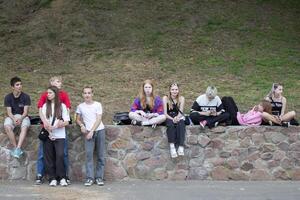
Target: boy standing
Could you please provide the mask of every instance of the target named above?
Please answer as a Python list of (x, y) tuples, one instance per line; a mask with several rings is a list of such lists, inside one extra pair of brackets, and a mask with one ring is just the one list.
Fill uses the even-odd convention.
[[(56, 86), (59, 90), (59, 98), (61, 102), (62, 103), (66, 105), (69, 114), (71, 106), (71, 105), (68, 93), (62, 89), (62, 77), (60, 76), (54, 76), (50, 78), (49, 82), (50, 86)], [(43, 143), (44, 142), (40, 141), (39, 149), (38, 150), (37, 169), (36, 183), (37, 185), (42, 184), (42, 180), (44, 175), (44, 160), (43, 147)], [(68, 175), (68, 153), (67, 138), (67, 134), (66, 137), (64, 147), (64, 162), (66, 173), (66, 179), (68, 184), (70, 184), (70, 181), (67, 175)], [(45, 93), (42, 93), (37, 105), (39, 112), (40, 116), (44, 116), (45, 115), (41, 115), (43, 105), (46, 103), (47, 97), (47, 91), (43, 92)], [(45, 127), (50, 126), (52, 125), (48, 123), (46, 119), (43, 119), (41, 120), (46, 122), (47, 123), (42, 125)], [(63, 125), (63, 123), (62, 119), (58, 122)]]
[[(86, 180), (84, 184), (86, 186), (91, 186), (94, 182), (94, 178), (97, 185), (102, 186), (104, 185), (103, 179), (104, 173), (105, 157), (104, 159), (105, 153), (105, 131), (104, 126), (102, 122), (102, 107), (101, 103), (93, 100), (93, 91), (92, 87), (88, 86), (83, 88), (83, 94), (84, 102), (79, 105), (76, 110), (76, 122), (80, 127), (83, 134), (85, 138), (86, 164)], [(94, 172), (93, 153), (96, 145), (97, 164), (96, 169), (96, 174), (94, 177)]]
[[(30, 96), (23, 92), (22, 91), (22, 83), (20, 77), (13, 77), (10, 82), (12, 89), (12, 93), (6, 95), (4, 101), (4, 105), (6, 108), (7, 117), (5, 118), (4, 125), (5, 131), (7, 134), (11, 143), (14, 147), (10, 153), (13, 157), (18, 158), (23, 154), (21, 147), (27, 134), (30, 125), (30, 121), (28, 117), (28, 111), (31, 104)], [(16, 141), (15, 135), (13, 131), (16, 126), (20, 126), (21, 130), (18, 143)]]

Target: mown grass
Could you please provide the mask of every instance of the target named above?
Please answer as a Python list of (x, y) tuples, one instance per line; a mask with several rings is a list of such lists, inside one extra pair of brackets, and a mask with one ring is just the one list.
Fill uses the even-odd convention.
[[(113, 112), (128, 110), (132, 101), (144, 79), (154, 79), (157, 84), (156, 89), (159, 95), (166, 95), (170, 83), (177, 80), (181, 85), (181, 93), (187, 98), (186, 113), (199, 93), (203, 93), (208, 85), (213, 84), (218, 87), (220, 96), (230, 95), (234, 97), (243, 112), (258, 102), (268, 93), (273, 82), (283, 82), (285, 86), (285, 95), (288, 99), (289, 109), (300, 110), (300, 50), (300, 28), (299, 15), (300, 3), (296, 0), (257, 0), (245, 1), (215, 0), (188, 1), (176, 0), (125, 1), (115, 0), (106, 1), (88, 0), (68, 0), (44, 1), (44, 5), (34, 12), (30, 11), (43, 1), (34, 0), (28, 1), (26, 5), (20, 4), (13, 14), (13, 6), (6, 0), (0, 6), (0, 31), (1, 57), (0, 64), (2, 75), (0, 81), (2, 97), (9, 91), (9, 79), (16, 74), (23, 79), (25, 91), (31, 95), (34, 104), (45, 87), (50, 76), (60, 74), (64, 77), (65, 88), (70, 94), (74, 107), (82, 100), (80, 96), (83, 85), (92, 84), (95, 89), (95, 99), (102, 101), (105, 111), (104, 119), (106, 123), (110, 123)], [(34, 105), (31, 112), (38, 113)]]

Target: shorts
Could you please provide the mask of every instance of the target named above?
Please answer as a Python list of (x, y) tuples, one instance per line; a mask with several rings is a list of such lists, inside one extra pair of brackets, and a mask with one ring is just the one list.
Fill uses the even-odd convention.
[[(9, 126), (13, 128), (13, 129), (17, 126), (14, 122), (10, 117), (6, 117), (4, 121), (4, 126)], [(21, 125), (21, 129), (23, 127), (29, 127), (31, 125), (29, 117), (28, 116), (26, 117), (22, 120), (20, 127)], [(15, 116), (15, 117), (20, 119), (21, 117), (21, 115), (19, 114), (17, 114), (13, 116)]]

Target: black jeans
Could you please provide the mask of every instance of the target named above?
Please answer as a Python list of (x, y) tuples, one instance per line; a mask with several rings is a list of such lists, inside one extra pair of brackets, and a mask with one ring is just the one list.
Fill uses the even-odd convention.
[(65, 171), (64, 158), (64, 147), (65, 139), (56, 139), (53, 141), (48, 138), (44, 143), (44, 144), (43, 148), (44, 152), (45, 172), (49, 177), (50, 182), (51, 180), (55, 179), (59, 180), (66, 177)]
[(223, 123), (221, 122), (226, 122), (230, 117), (229, 113), (226, 112), (221, 114), (217, 116), (207, 116), (201, 115), (197, 112), (192, 112), (190, 115), (190, 117), (192, 121), (195, 125), (199, 125), (199, 122), (205, 120), (207, 121), (207, 126), (210, 128), (214, 127), (214, 126), (216, 122)]
[(177, 124), (173, 123), (173, 121), (169, 119), (167, 119), (166, 122), (167, 130), (168, 142), (170, 143), (174, 143), (176, 147), (177, 146), (182, 146), (184, 145), (186, 129), (185, 130), (185, 125), (184, 120), (180, 120)]

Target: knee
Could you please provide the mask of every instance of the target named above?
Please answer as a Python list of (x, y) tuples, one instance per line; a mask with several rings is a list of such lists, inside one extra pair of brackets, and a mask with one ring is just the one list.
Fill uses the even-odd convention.
[(227, 112), (223, 113), (222, 112), (222, 116), (226, 119), (229, 119), (230, 118), (230, 114)]
[(295, 111), (291, 111), (291, 114), (294, 119), (296, 116), (296, 112)]
[(129, 112), (129, 115), (128, 115), (130, 119), (135, 119), (136, 117), (136, 113), (134, 112)]
[(4, 128), (6, 132), (11, 132), (12, 131), (12, 127), (8, 125), (5, 125)]
[(192, 120), (200, 116), (200, 114), (196, 112), (192, 112), (190, 115), (190, 117)]

